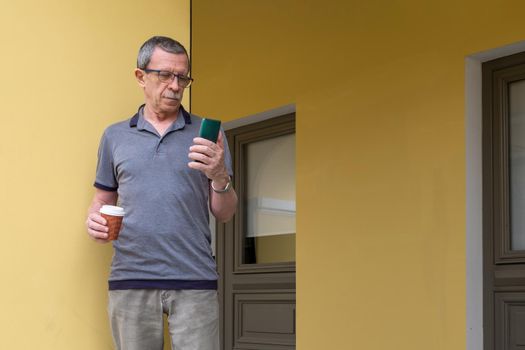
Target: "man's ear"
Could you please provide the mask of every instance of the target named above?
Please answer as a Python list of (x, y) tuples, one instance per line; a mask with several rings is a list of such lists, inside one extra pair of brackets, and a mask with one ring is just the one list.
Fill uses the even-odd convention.
[(145, 85), (144, 79), (145, 77), (145, 72), (142, 70), (138, 68), (136, 68), (134, 72), (135, 74), (136, 79), (140, 87), (141, 86), (143, 89)]

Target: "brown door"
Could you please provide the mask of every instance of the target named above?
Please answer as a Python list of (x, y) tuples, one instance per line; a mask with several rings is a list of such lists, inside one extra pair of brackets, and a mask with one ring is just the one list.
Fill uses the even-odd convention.
[(238, 212), (230, 223), (217, 226), (217, 261), (220, 275), (219, 292), (221, 307), (221, 345), (223, 350), (255, 349), (260, 350), (282, 350), (295, 349), (295, 336), (296, 332), (295, 317), (296, 312), (295, 301), (295, 115), (291, 114), (226, 131), (233, 161), (234, 175), (233, 182), (239, 197)]
[(525, 349), (525, 54), (521, 53), (485, 63), (483, 67), (483, 209), (484, 311), (484, 350), (512, 350)]

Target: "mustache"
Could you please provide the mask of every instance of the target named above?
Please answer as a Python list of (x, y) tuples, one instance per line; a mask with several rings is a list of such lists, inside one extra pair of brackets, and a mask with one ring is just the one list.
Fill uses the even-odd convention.
[(167, 93), (163, 94), (163, 97), (171, 99), (181, 100), (182, 96), (181, 94), (174, 94)]

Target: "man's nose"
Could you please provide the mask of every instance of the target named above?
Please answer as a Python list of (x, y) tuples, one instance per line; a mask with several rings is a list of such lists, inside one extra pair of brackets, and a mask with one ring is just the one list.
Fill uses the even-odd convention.
[(176, 91), (180, 90), (180, 87), (178, 83), (178, 77), (176, 76), (175, 75), (169, 85), (170, 89)]

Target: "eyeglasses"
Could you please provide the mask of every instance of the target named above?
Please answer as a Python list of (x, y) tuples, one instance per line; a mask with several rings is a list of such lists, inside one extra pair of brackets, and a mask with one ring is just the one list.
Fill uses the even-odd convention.
[(160, 82), (167, 83), (171, 83), (176, 77), (178, 86), (185, 88), (189, 86), (190, 86), (193, 81), (193, 78), (184, 75), (178, 74), (173, 73), (168, 71), (149, 69), (143, 69), (144, 72), (149, 73), (157, 73), (158, 78)]

